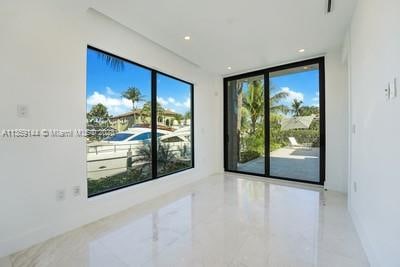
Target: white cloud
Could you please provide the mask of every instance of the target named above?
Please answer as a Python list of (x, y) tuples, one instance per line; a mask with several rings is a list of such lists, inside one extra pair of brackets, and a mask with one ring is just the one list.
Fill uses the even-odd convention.
[(187, 111), (187, 109), (190, 109), (191, 104), (191, 100), (192, 99), (188, 98), (184, 101), (181, 102), (174, 98), (170, 96), (171, 97), (162, 98), (164, 97), (157, 97), (157, 100), (163, 107), (175, 112), (179, 112), (182, 113)]
[(129, 100), (125, 98), (115, 98), (107, 96), (106, 96), (95, 91), (92, 95), (87, 98), (87, 105), (89, 106), (93, 106), (100, 103), (107, 107), (109, 114), (114, 115), (121, 114), (119, 113), (127, 112), (132, 109), (132, 102)]
[(132, 108), (132, 101), (126, 98), (122, 98), (122, 105), (124, 105), (126, 107)]
[(136, 108), (140, 109), (143, 108), (143, 107), (146, 102), (147, 101), (142, 101), (135, 103)]
[(294, 100), (303, 101), (304, 99), (304, 95), (302, 93), (290, 90), (290, 88), (288, 87), (282, 87), (281, 90), (281, 92), (284, 92), (288, 94), (288, 98), (287, 96), (286, 101), (291, 103)]
[(111, 96), (114, 96), (118, 94), (112, 90), (113, 89), (107, 86), (106, 89), (106, 93)]
[[(319, 92), (316, 92), (316, 98), (315, 96), (312, 100), (313, 102), (317, 102), (318, 104), (319, 100)], [(318, 105), (319, 107), (319, 104)]]
[(161, 97), (157, 97), (157, 102), (158, 102), (163, 106), (167, 105), (168, 103), (169, 102)]
[(184, 102), (184, 106), (188, 108), (190, 108), (191, 104), (190, 98), (186, 98), (188, 99)]
[(165, 99), (161, 97), (157, 97), (157, 101), (163, 106), (168, 106), (183, 107), (190, 108), (190, 98), (187, 98), (185, 102), (180, 102), (176, 100), (176, 99), (172, 97), (167, 97), (169, 98)]

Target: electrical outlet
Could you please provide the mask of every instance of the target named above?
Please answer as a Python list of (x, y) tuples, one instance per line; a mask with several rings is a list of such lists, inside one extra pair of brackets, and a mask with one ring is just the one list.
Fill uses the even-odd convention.
[(17, 106), (17, 116), (20, 118), (26, 118), (28, 115), (28, 109), (27, 105), (19, 104)]
[(57, 190), (56, 193), (56, 201), (63, 201), (65, 198), (65, 190), (61, 189), (62, 190)]
[(80, 186), (73, 186), (72, 189), (73, 196), (77, 197), (81, 195), (81, 191)]
[(357, 182), (355, 181), (354, 180), (353, 185), (354, 192), (357, 192)]
[(391, 83), (389, 82), (386, 87), (385, 90), (385, 97), (388, 102), (391, 98)]

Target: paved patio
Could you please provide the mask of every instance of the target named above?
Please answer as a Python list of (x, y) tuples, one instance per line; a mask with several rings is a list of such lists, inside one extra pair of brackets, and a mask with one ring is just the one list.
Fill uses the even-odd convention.
[[(284, 147), (271, 152), (270, 165), (270, 172), (271, 176), (276, 176), (303, 180), (308, 181), (319, 182), (319, 159), (320, 153), (319, 148), (309, 148), (305, 149), (301, 148), (296, 148)], [(238, 165), (238, 170), (241, 171), (255, 173), (264, 173), (264, 157), (260, 157), (258, 158)]]

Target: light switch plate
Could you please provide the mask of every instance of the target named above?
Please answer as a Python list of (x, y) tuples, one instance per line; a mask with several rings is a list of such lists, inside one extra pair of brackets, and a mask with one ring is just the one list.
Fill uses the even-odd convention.
[(390, 92), (391, 88), (390, 87), (390, 83), (387, 83), (385, 89), (385, 98), (388, 102), (390, 99)]
[(73, 196), (77, 197), (81, 195), (81, 191), (80, 186), (73, 186), (72, 189)]
[(395, 79), (393, 79), (389, 84), (389, 99), (391, 99), (395, 98), (396, 95), (395, 88), (396, 90), (395, 85)]

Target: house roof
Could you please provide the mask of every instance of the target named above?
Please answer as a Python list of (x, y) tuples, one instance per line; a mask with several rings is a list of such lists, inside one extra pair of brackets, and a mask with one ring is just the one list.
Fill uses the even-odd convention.
[[(124, 118), (129, 117), (133, 115), (141, 115), (142, 109), (135, 109), (135, 110), (128, 112), (115, 116), (114, 116), (109, 119), (113, 119)], [(170, 110), (164, 110), (163, 114), (167, 116), (174, 116), (178, 114), (179, 113), (174, 112)]]

